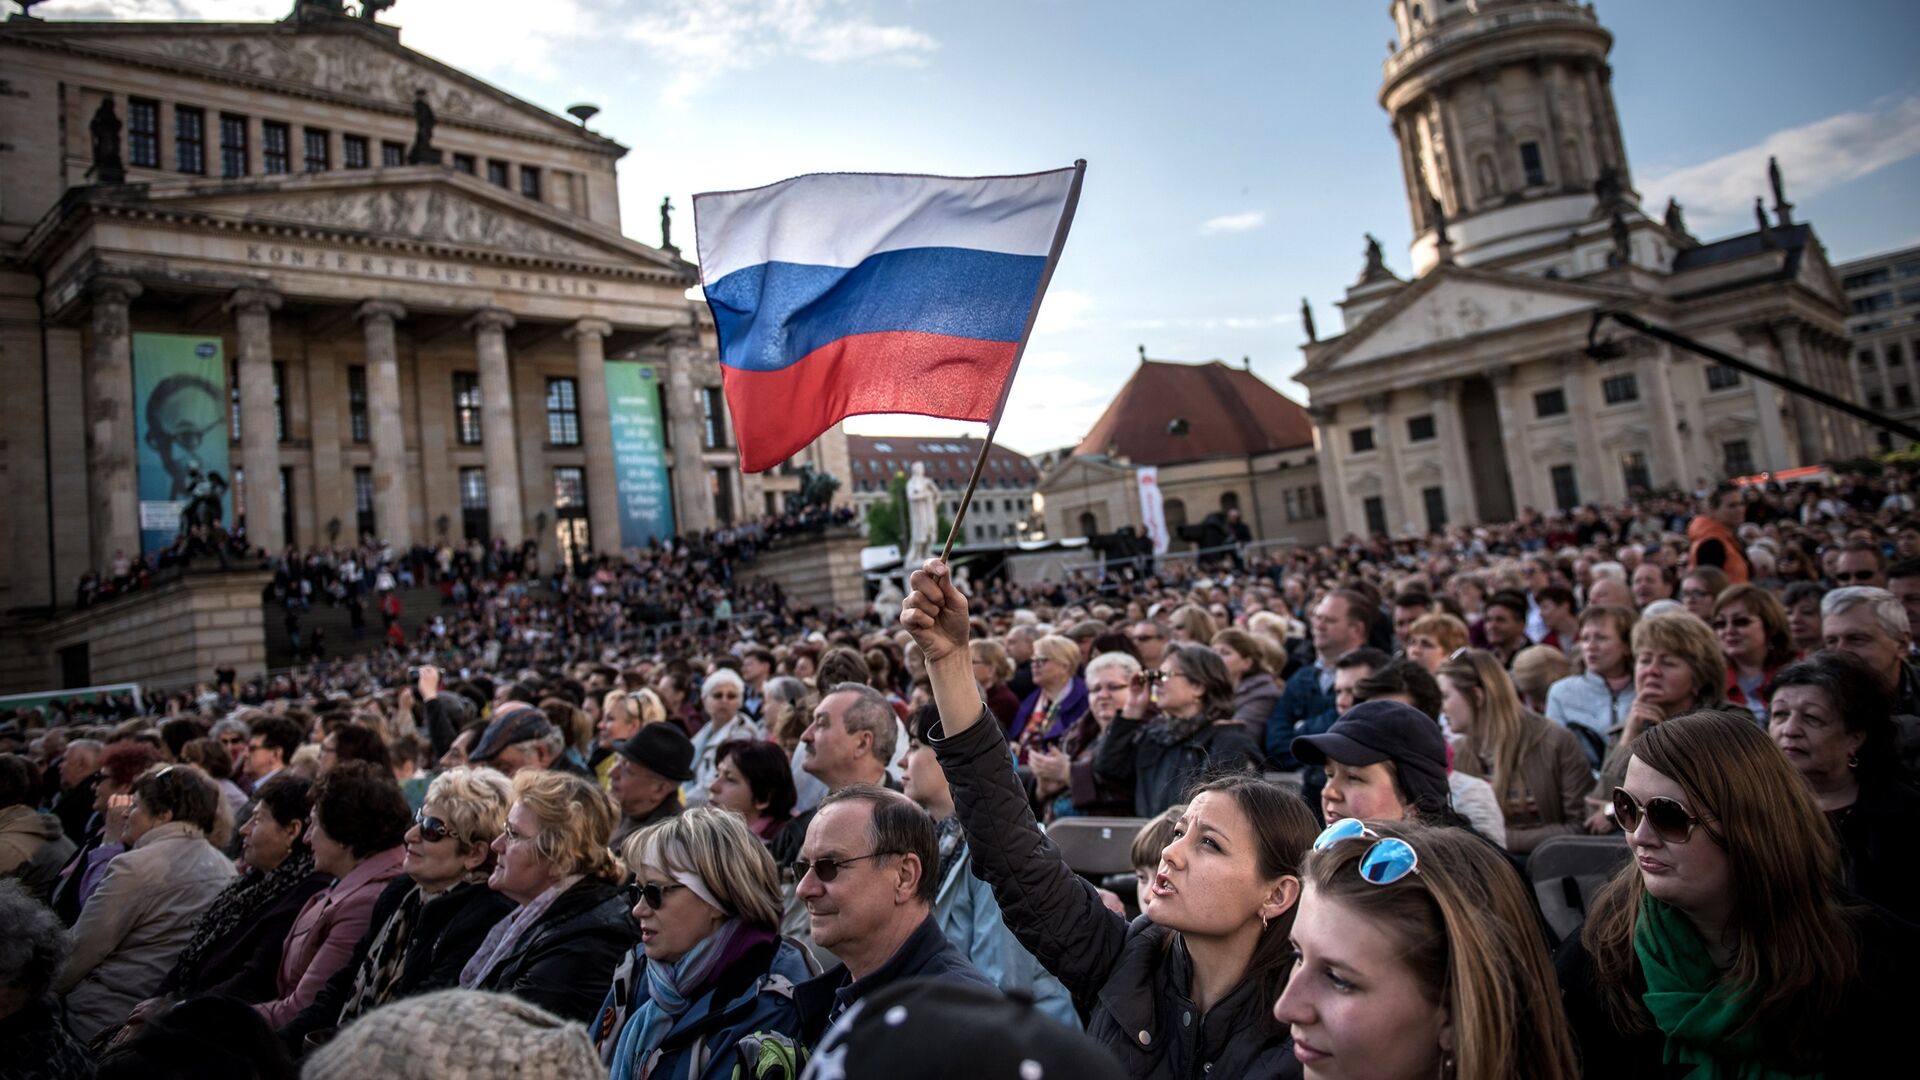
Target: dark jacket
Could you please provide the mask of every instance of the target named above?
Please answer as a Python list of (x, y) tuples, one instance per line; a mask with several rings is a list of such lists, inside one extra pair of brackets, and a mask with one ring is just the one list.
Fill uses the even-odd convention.
[[(409, 932), (399, 975), (393, 991), (393, 1000), (457, 985), (461, 971), (496, 923), (514, 910), (514, 901), (488, 888), (485, 882), (463, 883), (424, 902)], [(393, 915), (418, 885), (404, 874), (390, 882), (376, 901), (367, 931), (356, 944), (351, 957), (324, 986), (311, 1004), (278, 1031), (297, 1058), (307, 1034), (336, 1027), (341, 1013), (352, 996), (356, 978)]]
[(298, 914), (312, 896), (324, 890), (335, 880), (332, 875), (316, 870), (252, 918), (206, 948), (192, 970), (185, 970), (177, 963), (161, 985), (161, 992), (187, 997), (216, 993), (251, 1003), (273, 1000), (277, 995), (277, 971), (284, 943)]
[(1856, 803), (1838, 816), (1837, 832), (1841, 845), (1846, 884), (1854, 893), (1910, 922), (1920, 922), (1920, 837), (1913, 831), (1920, 820), (1920, 791), (1901, 783), (1886, 780), (1874, 785), (1863, 785)]
[(535, 923), (526, 929), (514, 947), (475, 988), (513, 994), (566, 1018), (585, 1021), (593, 1017), (622, 957), (640, 938), (630, 914), (633, 898), (622, 888), (596, 878), (585, 878), (563, 893)]
[(1178, 934), (1141, 917), (1130, 922), (1106, 909), (1092, 885), (1071, 872), (1051, 840), (1039, 830), (1008, 759), (996, 725), (987, 717), (951, 739), (938, 727), (930, 739), (951, 786), (977, 874), (992, 885), (1008, 928), (1060, 980), (1090, 1017), (1086, 1032), (1120, 1060), (1126, 1077), (1150, 1080), (1300, 1077), (1301, 1071), (1286, 1030), (1273, 1019), (1272, 1006), (1251, 980), (1245, 981), (1205, 1014), (1190, 999), (1191, 963)]
[[(1310, 661), (1298, 669), (1287, 680), (1279, 701), (1267, 722), (1264, 748), (1270, 765), (1275, 769), (1290, 770), (1300, 767), (1290, 752), (1294, 737), (1323, 733), (1331, 727), (1338, 714), (1333, 692), (1322, 690), (1319, 682), (1320, 668)], [(1309, 769), (1310, 773), (1318, 772), (1323, 779), (1323, 770)]]
[[(996, 989), (944, 934), (930, 910), (926, 918), (885, 963), (865, 977), (855, 981), (846, 967), (840, 964), (794, 988), (794, 1003), (799, 1012), (802, 1040), (810, 1046), (817, 1045), (829, 1026), (831, 1018), (865, 996), (894, 983), (918, 977), (934, 977), (950, 982), (970, 983), (988, 989)], [(1005, 748), (990, 714), (985, 717), (986, 726), (995, 733), (994, 741)]]
[[(1855, 917), (1860, 971), (1844, 992), (1840, 1004), (1820, 1027), (1822, 1070), (1829, 1079), (1888, 1076), (1889, 1064), (1904, 1058), (1904, 1025), (1910, 1021), (1911, 973), (1920, 953), (1920, 930), (1868, 905), (1858, 910)], [(1658, 1029), (1629, 1035), (1616, 1030), (1595, 984), (1592, 959), (1579, 934), (1573, 934), (1556, 951), (1555, 964), (1565, 1006), (1585, 1076), (1597, 1080), (1630, 1077), (1658, 1080), (1687, 1076), (1689, 1067), (1663, 1064), (1665, 1038)], [(1644, 980), (1635, 972), (1635, 992), (1645, 993)]]
[[(756, 1066), (764, 1042), (799, 1045), (800, 1020), (795, 1001), (796, 988), (818, 974), (805, 949), (794, 942), (776, 938), (754, 945), (720, 972), (715, 983), (672, 1022), (660, 1046), (660, 1056), (649, 1076), (655, 1080), (731, 1080), (761, 1075)], [(634, 970), (647, 962), (638, 949), (615, 978), (626, 982), (610, 991), (589, 1033), (596, 1042), (617, 1041), (636, 1004), (616, 1005), (616, 999), (638, 992), (645, 1003), (644, 973)]]
[(1176, 735), (1166, 719), (1139, 721), (1116, 715), (1095, 749), (1094, 776), (1109, 785), (1133, 784), (1134, 816), (1150, 817), (1183, 800), (1188, 789), (1199, 779), (1215, 773), (1258, 769), (1262, 756), (1243, 724), (1229, 718), (1205, 724), (1183, 736)]

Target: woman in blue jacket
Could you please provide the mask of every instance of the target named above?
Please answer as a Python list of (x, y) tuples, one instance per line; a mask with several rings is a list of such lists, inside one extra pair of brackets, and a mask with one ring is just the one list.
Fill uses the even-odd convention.
[(624, 856), (637, 877), (639, 900), (632, 910), (643, 939), (620, 968), (590, 1032), (613, 1080), (755, 1080), (777, 1068), (798, 1076), (800, 1016), (793, 1002), (793, 987), (818, 973), (803, 948), (777, 935), (782, 898), (772, 857), (736, 813), (702, 806), (649, 827), (628, 841)]

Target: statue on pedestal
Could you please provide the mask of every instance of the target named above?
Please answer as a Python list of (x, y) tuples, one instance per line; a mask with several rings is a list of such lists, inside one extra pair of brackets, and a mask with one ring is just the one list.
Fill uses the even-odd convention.
[(1377, 275), (1387, 273), (1384, 263), (1384, 258), (1380, 243), (1370, 232), (1364, 235), (1366, 240), (1365, 255), (1366, 262), (1363, 271), (1363, 278), (1370, 279)]
[(1768, 174), (1774, 200), (1774, 210), (1779, 227), (1786, 227), (1793, 224), (1791, 214), (1794, 205), (1786, 200), (1784, 193), (1783, 177), (1777, 161), (1777, 157), (1769, 156)]
[(408, 151), (406, 160), (409, 165), (431, 164), (437, 165), (442, 163), (442, 153), (431, 145), (436, 118), (423, 87), (416, 90), (413, 106), (416, 128), (414, 139)]
[(122, 125), (115, 112), (112, 98), (108, 97), (101, 102), (90, 123), (92, 154), (92, 174), (95, 181), (102, 184), (117, 184), (126, 182), (126, 171), (120, 145)]
[(1303, 297), (1300, 310), (1301, 317), (1307, 341), (1313, 343), (1317, 342), (1317, 334), (1311, 307), (1308, 299)]
[(677, 247), (673, 244), (671, 235), (672, 221), (671, 215), (674, 208), (670, 196), (663, 198), (659, 208), (661, 235), (661, 246), (663, 250), (678, 251)]
[(925, 476), (925, 463), (914, 461), (905, 490), (909, 518), (908, 543), (904, 561), (907, 567), (916, 568), (933, 554), (937, 530), (939, 490), (936, 484)]

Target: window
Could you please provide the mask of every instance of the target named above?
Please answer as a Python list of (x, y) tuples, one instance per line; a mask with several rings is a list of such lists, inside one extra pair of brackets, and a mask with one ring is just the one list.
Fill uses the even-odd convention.
[(1423, 488), (1422, 495), (1429, 532), (1441, 532), (1448, 523), (1444, 491), (1440, 486)]
[(584, 470), (578, 466), (554, 467), (554, 501), (557, 537), (563, 559), (569, 564), (576, 564), (591, 548)]
[(350, 365), (347, 370), (350, 433), (352, 442), (362, 444), (369, 442), (369, 424), (367, 378), (367, 369), (365, 365)]
[(262, 126), (263, 172), (271, 175), (284, 174), (291, 171), (290, 156), (290, 128), (285, 122), (265, 121)]
[(701, 388), (704, 447), (708, 449), (720, 449), (728, 446), (723, 391), (715, 387)]
[(463, 536), (467, 540), (478, 540), (484, 543), (489, 539), (488, 493), (485, 471), (483, 467), (464, 467), (459, 470), (459, 475)]
[(1363, 509), (1369, 535), (1385, 535), (1388, 531), (1384, 501), (1381, 496), (1368, 496), (1363, 503)]
[(710, 470), (715, 518), (723, 525), (732, 525), (734, 518), (732, 470), (725, 467), (717, 467)]
[(541, 177), (540, 170), (533, 166), (522, 165), (520, 169), (520, 192), (523, 196), (536, 200), (541, 199)]
[(504, 188), (508, 187), (508, 163), (500, 160), (487, 160), (487, 181), (496, 186)]
[(476, 445), (482, 442), (482, 429), (481, 394), (477, 373), (458, 371), (453, 373), (454, 401), (456, 416), (456, 441), (462, 445)]
[(546, 404), (549, 429), (549, 444), (555, 446), (576, 446), (580, 445), (579, 420), (575, 380), (571, 378), (549, 378), (547, 382)]
[(1863, 368), (1871, 368), (1875, 366), (1875, 354), (1870, 348), (1858, 350), (1857, 358), (1859, 365)]
[(1630, 374), (1607, 377), (1602, 385), (1605, 402), (1610, 405), (1636, 401), (1638, 397), (1636, 376)]
[(360, 536), (377, 536), (375, 512), (374, 485), (371, 467), (355, 467), (353, 475), (356, 509), (356, 529)]
[(454, 169), (458, 172), (473, 176), (477, 172), (475, 156), (470, 154), (455, 153), (452, 158)]
[(1885, 352), (1886, 366), (1891, 367), (1901, 366), (1905, 363), (1902, 346), (1897, 343), (1887, 344)]
[(1749, 441), (1742, 439), (1725, 441), (1722, 445), (1724, 465), (1728, 476), (1745, 476), (1756, 472)]
[(330, 151), (330, 131), (308, 127), (303, 131), (303, 171), (311, 173), (327, 171), (331, 168)]
[(395, 141), (383, 140), (381, 144), (381, 161), (382, 167), (397, 167), (405, 164), (406, 148), (405, 144)]
[(1374, 430), (1370, 427), (1350, 429), (1350, 445), (1353, 453), (1362, 453), (1369, 452), (1375, 449)]
[(1294, 489), (1288, 489), (1283, 492), (1283, 499), (1285, 518), (1289, 523), (1300, 520), (1300, 513), (1298, 495)]
[(222, 176), (226, 178), (240, 177), (249, 174), (248, 143), (248, 119), (241, 115), (222, 113), (220, 117), (220, 139)]
[(1579, 495), (1574, 465), (1563, 464), (1551, 467), (1550, 473), (1557, 509), (1564, 512), (1576, 508), (1579, 504)]
[(1852, 313), (1861, 314), (1890, 309), (1893, 305), (1894, 299), (1893, 293), (1888, 291), (1854, 299), (1851, 305)]
[(128, 98), (128, 164), (134, 167), (159, 168), (159, 104), (153, 100), (138, 98)]
[(1891, 277), (1890, 269), (1886, 267), (1880, 267), (1875, 269), (1847, 276), (1843, 282), (1843, 288), (1849, 292), (1859, 288), (1888, 282)]
[[(275, 416), (275, 437), (278, 442), (287, 442), (287, 415), (285, 395), (286, 363), (282, 361), (273, 361), (272, 366), (273, 388), (273, 405)], [(291, 537), (291, 531), (286, 534)]]
[(1913, 404), (1914, 397), (1911, 387), (1906, 384), (1895, 384), (1893, 388), (1894, 404), (1896, 408), (1910, 408)]
[(1882, 392), (1877, 389), (1868, 390), (1867, 398), (1869, 407), (1877, 411), (1885, 408), (1885, 398)]
[(1711, 391), (1733, 388), (1740, 384), (1740, 373), (1732, 367), (1722, 364), (1711, 364), (1706, 367), (1707, 388)]
[(1532, 142), (1526, 142), (1519, 145), (1519, 150), (1526, 186), (1531, 187), (1546, 185), (1547, 180), (1539, 144)]
[(176, 171), (197, 174), (205, 174), (205, 115), (202, 109), (177, 105), (175, 116)]
[(1435, 417), (1430, 414), (1410, 417), (1407, 422), (1408, 438), (1410, 442), (1430, 441), (1436, 437)]
[(1567, 413), (1567, 404), (1564, 389), (1557, 388), (1534, 393), (1534, 402), (1537, 418), (1544, 418), (1561, 415)]
[(293, 467), (280, 467), (279, 472), (279, 486), (282, 510), (282, 535), (286, 544), (291, 545), (296, 543), (293, 472)]
[(1640, 451), (1630, 451), (1622, 454), (1621, 461), (1623, 480), (1630, 497), (1639, 497), (1650, 491), (1652, 486), (1645, 453)]
[(369, 141), (366, 136), (349, 134), (342, 137), (343, 157), (343, 166), (348, 169), (363, 169), (369, 167)]
[(1311, 487), (1313, 510), (1313, 517), (1323, 519), (1326, 515), (1324, 499), (1322, 488), (1316, 484)]

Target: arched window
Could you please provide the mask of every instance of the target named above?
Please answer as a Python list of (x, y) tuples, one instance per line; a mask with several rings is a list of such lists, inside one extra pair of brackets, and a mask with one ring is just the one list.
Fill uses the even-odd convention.
[(1090, 538), (1098, 534), (1097, 518), (1091, 511), (1081, 513), (1077, 518), (1081, 536)]

